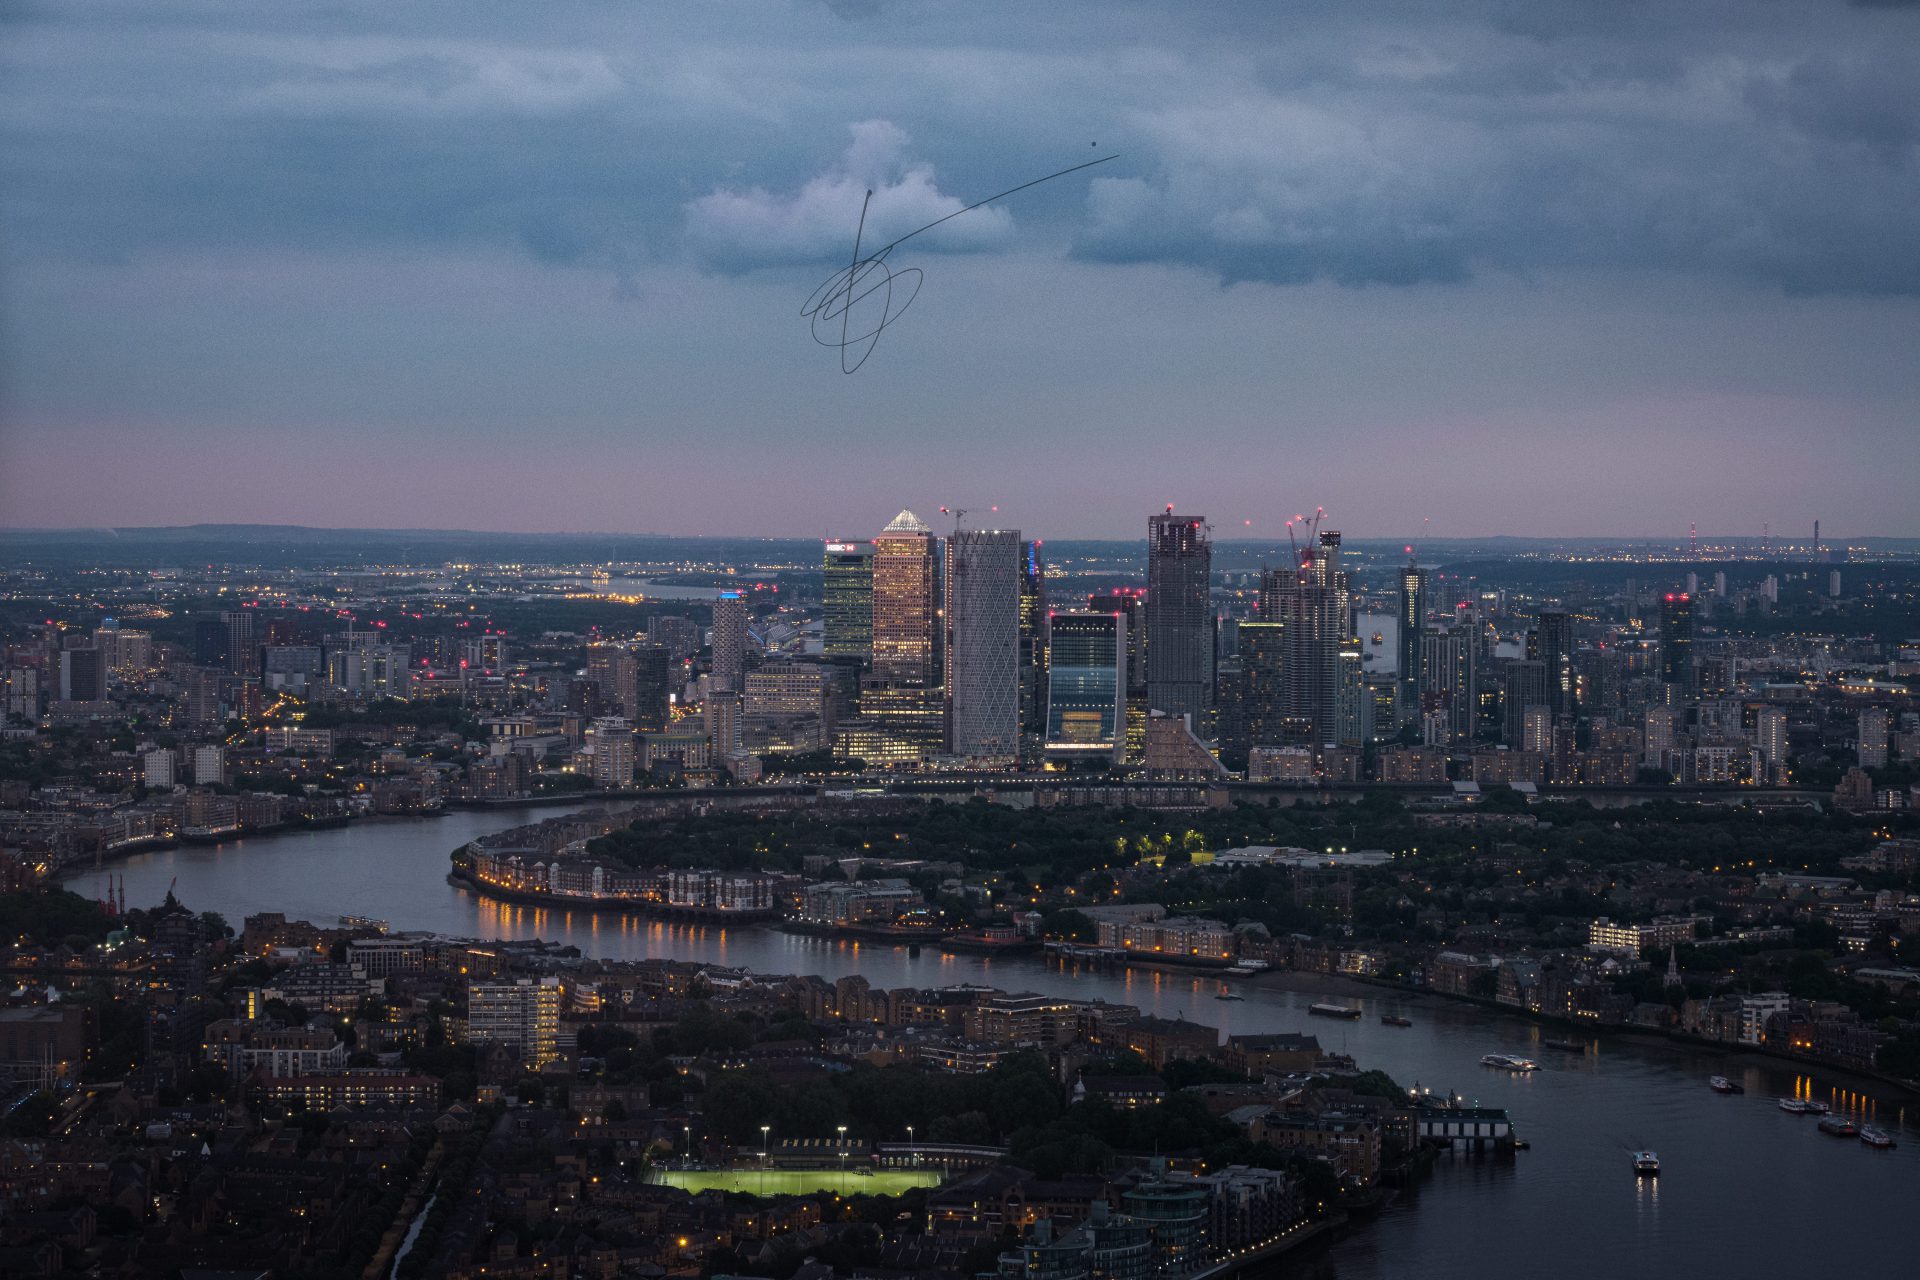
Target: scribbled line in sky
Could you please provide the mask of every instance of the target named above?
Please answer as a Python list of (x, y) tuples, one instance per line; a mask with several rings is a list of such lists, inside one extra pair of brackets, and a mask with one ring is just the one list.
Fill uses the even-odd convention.
[[(900, 317), (917, 295), (924, 277), (920, 268), (904, 268), (896, 272), (885, 261), (898, 245), (951, 219), (1031, 187), (1119, 158), (1117, 154), (1076, 165), (1035, 179), (966, 206), (901, 236), (864, 258), (860, 255), (864, 223), (873, 192), (866, 191), (849, 267), (838, 271), (811, 294), (800, 315), (809, 320), (815, 342), (839, 350), (843, 373), (852, 374), (866, 362), (884, 329)], [(863, 317), (855, 328), (854, 309), (860, 308)], [(861, 306), (874, 295), (880, 295), (874, 304)]]

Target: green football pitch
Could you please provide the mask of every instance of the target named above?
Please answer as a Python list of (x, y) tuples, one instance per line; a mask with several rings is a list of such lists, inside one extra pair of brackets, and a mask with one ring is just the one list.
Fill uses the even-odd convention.
[(754, 1195), (802, 1195), (825, 1191), (847, 1195), (897, 1195), (913, 1188), (935, 1186), (944, 1179), (942, 1171), (933, 1168), (876, 1170), (870, 1173), (841, 1172), (836, 1170), (741, 1169), (699, 1170), (655, 1169), (653, 1178), (656, 1182), (694, 1192), (714, 1189)]

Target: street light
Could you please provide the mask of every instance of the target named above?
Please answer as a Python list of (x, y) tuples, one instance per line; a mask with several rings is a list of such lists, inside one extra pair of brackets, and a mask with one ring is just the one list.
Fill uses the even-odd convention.
[(918, 1161), (917, 1150), (914, 1144), (914, 1127), (910, 1125), (905, 1128), (909, 1138), (910, 1160), (910, 1165), (917, 1167)]
[(682, 1127), (686, 1138), (686, 1157), (690, 1167), (692, 1163), (692, 1153), (690, 1125)]
[(847, 1126), (843, 1124), (837, 1127), (840, 1149), (840, 1171), (845, 1174), (847, 1156), (846, 1139)]
[(763, 1139), (762, 1154), (763, 1169), (769, 1162), (769, 1146), (768, 1137), (770, 1130), (770, 1125), (763, 1125), (760, 1127)]

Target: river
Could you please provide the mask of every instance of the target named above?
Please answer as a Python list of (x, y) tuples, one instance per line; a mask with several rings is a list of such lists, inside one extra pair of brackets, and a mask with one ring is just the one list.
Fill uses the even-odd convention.
[[(386, 919), (395, 928), (491, 938), (548, 938), (602, 957), (701, 959), (776, 973), (862, 974), (877, 987), (972, 982), (1131, 1003), (1160, 1016), (1180, 1015), (1233, 1032), (1304, 1031), (1397, 1079), (1506, 1108), (1532, 1149), (1506, 1157), (1443, 1157), (1435, 1170), (1367, 1227), (1289, 1267), (1316, 1280), (1482, 1280), (1489, 1275), (1623, 1276), (1845, 1273), (1913, 1254), (1902, 1211), (1920, 1191), (1920, 1106), (1849, 1092), (1841, 1079), (1762, 1057), (1679, 1046), (1652, 1037), (1598, 1036), (1581, 1056), (1542, 1046), (1540, 1030), (1524, 1020), (1437, 998), (1354, 988), (1367, 1016), (1351, 1023), (1308, 1016), (1315, 994), (1284, 988), (1279, 978), (1238, 986), (1244, 1001), (1220, 1002), (1215, 979), (1161, 972), (1064, 972), (1037, 958), (987, 958), (795, 937), (768, 929), (687, 926), (493, 903), (452, 887), (444, 879), (449, 851), (477, 835), (555, 815), (552, 809), (455, 811), (435, 819), (398, 819), (140, 854), (108, 869), (124, 878), (129, 906), (157, 903), (170, 884), (187, 907), (221, 912), (237, 928), (245, 915), (269, 909), (329, 925), (345, 913)], [(1773, 1099), (1792, 1092), (1826, 1099), (1839, 1111), (1892, 1130), (1902, 1145), (1890, 1153), (1819, 1133), (1813, 1118), (1780, 1113)], [(1489, 1052), (1520, 1052), (1542, 1064), (1538, 1073), (1516, 1077), (1478, 1065)], [(1643, 1146), (1659, 1151), (1664, 1175), (1654, 1182), (1634, 1178), (1628, 1153)], [(1743, 1082), (1746, 1096), (1720, 1097), (1704, 1084), (1716, 1072)], [(67, 887), (95, 896), (107, 871), (69, 875)], [(1410, 1016), (1410, 1029), (1379, 1024), (1382, 1009)]]

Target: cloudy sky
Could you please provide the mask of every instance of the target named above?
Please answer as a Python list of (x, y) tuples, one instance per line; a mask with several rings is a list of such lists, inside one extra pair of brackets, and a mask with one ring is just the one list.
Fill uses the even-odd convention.
[[(1920, 534), (1920, 4), (1883, 0), (1276, 0), (1270, 3), (993, 3), (988, 0), (592, 0), (237, 4), (199, 0), (0, 0), (0, 524), (61, 526), (212, 521), (793, 535), (870, 532), (902, 505), (988, 507), (1041, 536), (1131, 536), (1168, 500), (1230, 529), (1272, 536), (1291, 512), (1321, 504), (1352, 535), (1757, 533), (1823, 523), (1832, 534)], [(848, 265), (866, 191), (868, 249), (1015, 183), (1108, 154), (1117, 158), (959, 217), (891, 252), (897, 297), (920, 290), (852, 377), (800, 316), (811, 291)]]

